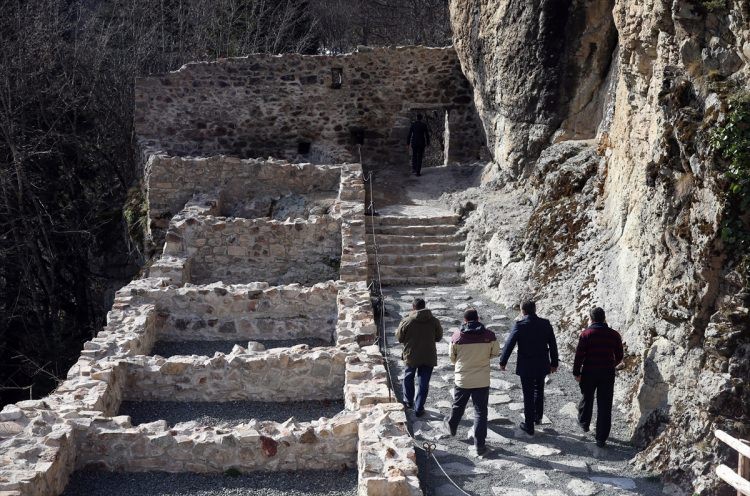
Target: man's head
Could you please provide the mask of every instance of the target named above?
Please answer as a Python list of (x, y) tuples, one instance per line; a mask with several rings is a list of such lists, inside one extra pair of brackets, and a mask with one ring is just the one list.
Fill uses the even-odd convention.
[(464, 321), (467, 322), (475, 322), (479, 320), (478, 311), (474, 308), (470, 307), (465, 310), (464, 315)]
[(522, 311), (523, 315), (535, 315), (536, 313), (536, 305), (534, 301), (532, 300), (525, 300), (521, 303), (520, 307), (521, 311)]
[(422, 121), (423, 119), (423, 115), (420, 113), (419, 112), (416, 116), (417, 121)]
[(413, 310), (420, 310), (425, 309), (426, 305), (425, 299), (421, 298), (414, 298), (412, 305)]
[(592, 323), (606, 323), (606, 315), (604, 310), (600, 307), (595, 307), (590, 310), (589, 315)]

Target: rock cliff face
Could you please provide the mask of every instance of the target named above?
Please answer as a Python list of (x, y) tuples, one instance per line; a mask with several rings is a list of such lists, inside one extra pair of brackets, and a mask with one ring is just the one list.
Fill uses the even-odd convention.
[(465, 72), (472, 85), (494, 160), (485, 173), (484, 199), (470, 215), (468, 276), (472, 282), (490, 288), (499, 299), (515, 303), (524, 293), (538, 297), (545, 312), (558, 319), (563, 349), (571, 353), (589, 306), (602, 304), (608, 311), (608, 322), (622, 332), (628, 351), (617, 394), (631, 424), (634, 440), (646, 448), (637, 459), (687, 490), (708, 494), (719, 490), (712, 466), (730, 455), (712, 439), (717, 426), (742, 437), (750, 433), (750, 335), (747, 272), (740, 269), (743, 254), (722, 241), (721, 230), (727, 215), (726, 184), (721, 165), (709, 143), (712, 130), (725, 121), (730, 97), (750, 90), (750, 5), (747, 1), (627, 0), (563, 1), (451, 0), (451, 9), (456, 47)]

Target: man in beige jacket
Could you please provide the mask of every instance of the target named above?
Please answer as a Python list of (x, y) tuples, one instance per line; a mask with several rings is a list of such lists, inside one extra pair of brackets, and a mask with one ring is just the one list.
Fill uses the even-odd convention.
[(476, 454), (480, 456), (486, 452), (485, 442), (487, 433), (488, 404), (490, 383), (490, 361), (492, 357), (497, 357), (500, 351), (498, 342), (494, 333), (485, 328), (480, 322), (477, 310), (469, 307), (464, 314), (464, 324), (453, 334), (449, 350), (450, 359), (455, 366), (455, 389), (453, 405), (450, 417), (447, 421), (447, 427), (451, 435), (455, 435), (470, 397), (474, 407), (474, 439)]

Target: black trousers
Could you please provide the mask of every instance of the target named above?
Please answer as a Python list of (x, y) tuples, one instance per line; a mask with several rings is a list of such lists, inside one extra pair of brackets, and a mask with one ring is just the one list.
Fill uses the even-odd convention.
[(524, 402), (524, 421), (528, 430), (533, 433), (534, 429), (535, 421), (541, 421), (543, 416), (544, 400), (544, 382), (545, 376), (521, 376), (521, 380)]
[(604, 371), (600, 373), (583, 374), (579, 384), (582, 395), (582, 398), (578, 406), (578, 420), (581, 425), (588, 427), (590, 424), (593, 412), (594, 398), (596, 398), (597, 408), (597, 416), (595, 436), (597, 441), (606, 441), (609, 436), (611, 428), (612, 411), (615, 377), (615, 372)]
[(425, 147), (423, 146), (412, 146), (412, 151), (411, 164), (412, 172), (416, 174), (421, 174), (422, 162), (423, 162)]
[(474, 442), (476, 447), (484, 447), (487, 435), (489, 387), (479, 388), (461, 388), (456, 385), (455, 389), (451, 415), (448, 422), (452, 430), (457, 428), (462, 418), (469, 400), (471, 398), (474, 409)]

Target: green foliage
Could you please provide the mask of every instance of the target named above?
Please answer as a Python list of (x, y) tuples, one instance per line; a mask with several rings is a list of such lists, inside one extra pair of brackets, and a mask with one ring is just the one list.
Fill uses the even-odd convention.
[(708, 11), (712, 12), (719, 10), (723, 10), (727, 8), (727, 0), (700, 0), (701, 5)]
[(711, 137), (711, 144), (725, 161), (725, 167), (723, 171), (728, 182), (727, 189), (727, 205), (725, 221), (721, 232), (722, 238), (731, 248), (740, 249), (739, 253), (746, 253), (750, 247), (750, 230), (748, 226), (748, 214), (750, 210), (750, 93), (741, 93), (730, 99), (728, 115), (725, 121), (715, 129)]

